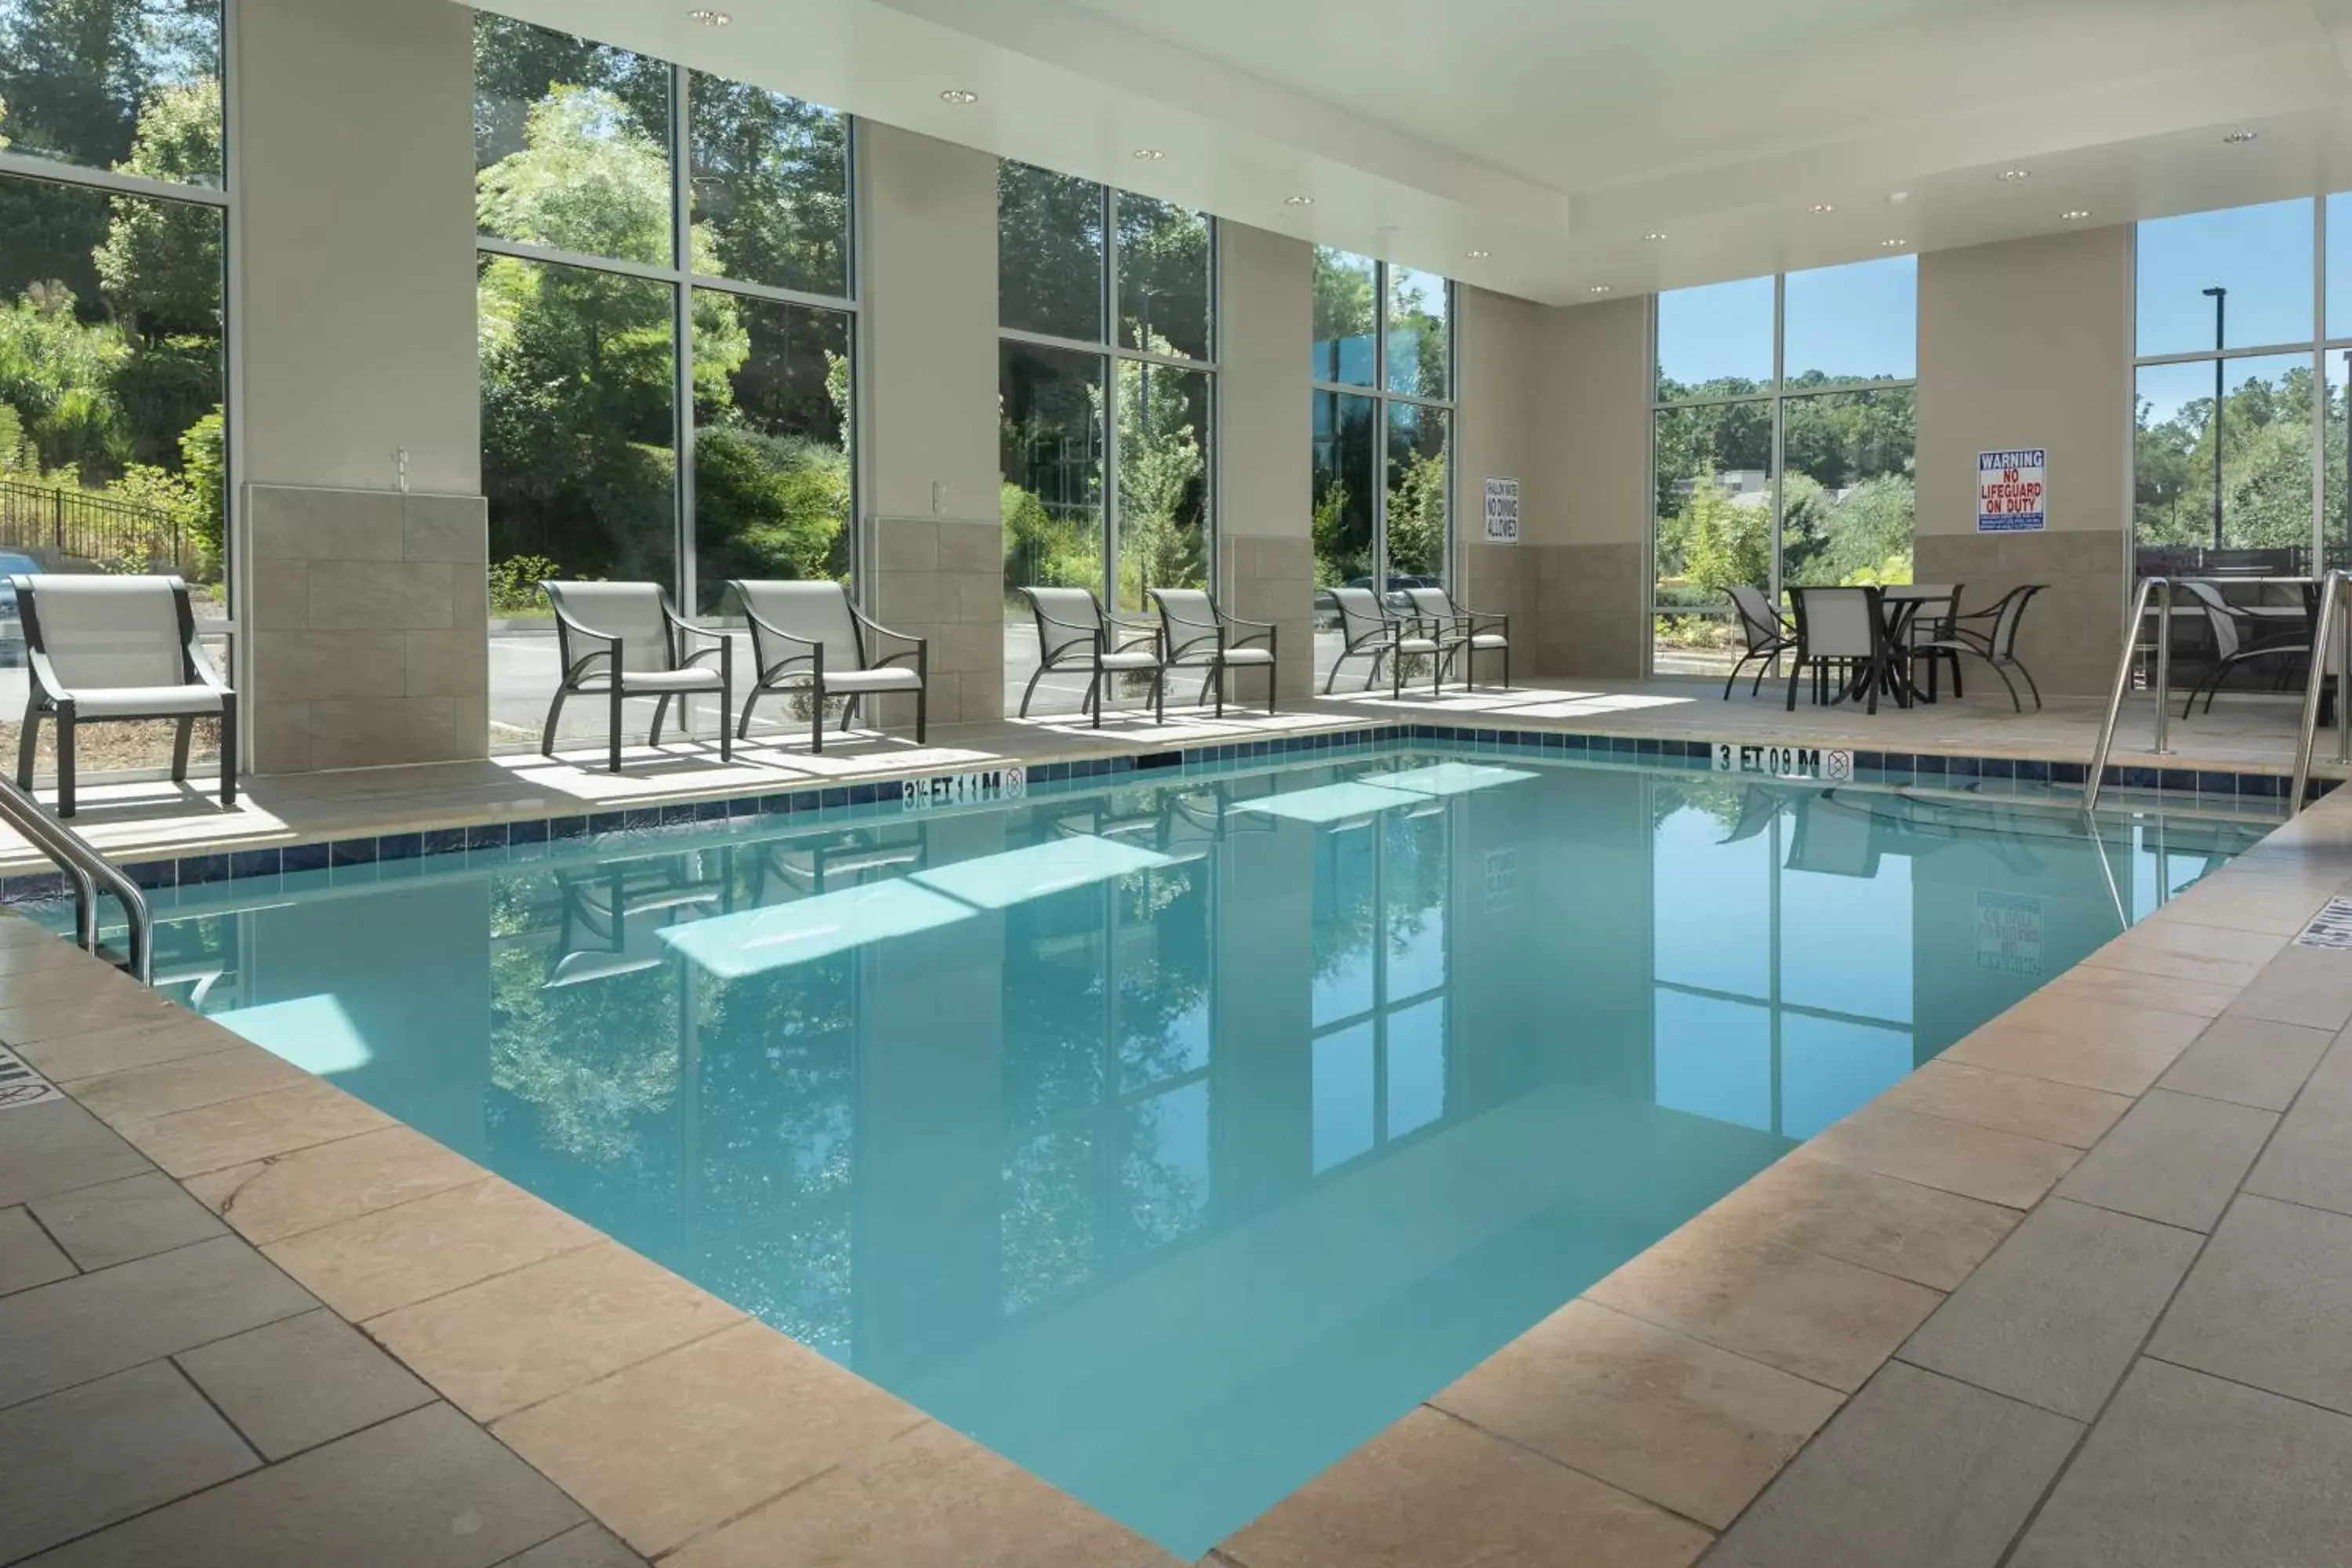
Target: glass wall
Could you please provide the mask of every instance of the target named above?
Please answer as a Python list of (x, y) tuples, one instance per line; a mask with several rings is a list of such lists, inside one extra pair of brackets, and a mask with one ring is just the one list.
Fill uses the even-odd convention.
[(1905, 256), (1661, 293), (1656, 300), (1653, 431), (1654, 510), (1653, 668), (1659, 674), (1722, 672), (1744, 642), (1727, 590), (1751, 584), (1777, 599), (1789, 585), (1909, 583), (1915, 521), (1916, 260)]
[(1343, 647), (1336, 605), (1328, 591), (1335, 586), (1381, 586), (1385, 593), (1449, 579), (1452, 561), (1453, 285), (1442, 277), (1318, 245), (1314, 257), (1312, 521), (1317, 594), (1316, 679), (1324, 680)]
[(2347, 563), (2344, 391), (2352, 344), (2352, 204), (2336, 195), (2189, 215), (2137, 225), (2134, 536), (2138, 573), (2301, 575)]
[[(224, 267), (229, 209), (222, 97), (222, 14), (216, 0), (87, 7), (0, 0), (0, 143), (11, 163), (0, 179), (0, 573), (177, 572), (195, 586), (200, 618), (225, 617), (228, 499)], [(167, 765), (174, 725), (106, 725), (83, 731), (77, 753), (82, 772)], [(19, 620), (11, 597), (0, 605), (0, 750), (12, 756), (27, 689)], [(209, 720), (198, 725), (199, 749), (212, 756), (217, 739)], [(228, 649), (216, 642), (212, 654), (227, 674)], [(45, 727), (40, 768), (52, 765)]]
[[(1016, 711), (1038, 667), (1038, 637), (1021, 586), (1090, 587), (1110, 608), (1139, 617), (1152, 616), (1151, 587), (1206, 587), (1212, 579), (1214, 359), (1214, 220), (1194, 211), (1029, 165), (1005, 161), (999, 171), (1000, 442), (1004, 560), (1006, 712)], [(1032, 710), (1045, 714), (1076, 705), (1087, 683), (1082, 675), (1041, 679)]]
[[(740, 626), (724, 585), (731, 578), (850, 579), (855, 552), (852, 258), (848, 118), (798, 100), (485, 13), (476, 16), (476, 136), (485, 493), (489, 498), (492, 747), (535, 746), (557, 672), (557, 651), (540, 580), (567, 578), (657, 581), (706, 625)], [(567, 739), (601, 739), (604, 715), (583, 710), (567, 717)], [(772, 704), (765, 721), (797, 726), (784, 704)]]

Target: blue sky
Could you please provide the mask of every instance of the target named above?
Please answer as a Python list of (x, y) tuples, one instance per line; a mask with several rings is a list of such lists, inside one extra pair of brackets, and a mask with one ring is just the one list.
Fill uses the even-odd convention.
[[(1916, 374), (1916, 258), (1906, 255), (1789, 274), (1787, 287), (1787, 371), (1792, 379), (1811, 368), (1844, 379)], [(1772, 279), (1763, 277), (1662, 293), (1659, 300), (1660, 374), (1686, 384), (1728, 375), (1769, 381), (1772, 361)]]
[[(2214, 301), (2201, 292), (2206, 287), (2226, 287), (2225, 342), (2232, 348), (2308, 342), (2313, 327), (2314, 202), (2297, 199), (2149, 221), (2139, 226), (2137, 349), (2143, 355), (2202, 352), (2214, 342)], [(2328, 334), (2352, 338), (2352, 194), (2326, 198)], [(2145, 367), (2137, 374), (2139, 395), (2152, 404), (2154, 419), (2167, 418), (2189, 398), (2211, 397), (2210, 363)], [(2224, 386), (2232, 391), (2257, 376), (2275, 381), (2288, 370), (2309, 363), (2305, 353), (2229, 362)], [(2331, 379), (2342, 379), (2342, 357), (2327, 355)]]

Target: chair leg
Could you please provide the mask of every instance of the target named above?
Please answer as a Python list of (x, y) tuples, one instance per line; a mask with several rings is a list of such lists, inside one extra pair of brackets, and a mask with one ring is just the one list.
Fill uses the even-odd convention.
[(172, 776), (173, 783), (184, 783), (186, 778), (194, 721), (194, 716), (184, 716), (176, 721)]
[(1018, 717), (1025, 719), (1035, 689), (1043, 675), (1047, 672), (1047, 666), (1041, 661), (1040, 665), (1034, 669), (1027, 683), (1018, 711)]
[(919, 747), (927, 742), (928, 681), (917, 688), (916, 705), (916, 738)]
[(672, 698), (667, 694), (660, 697), (657, 700), (649, 733), (649, 746), (658, 749), (661, 734)]
[(849, 732), (852, 718), (857, 709), (860, 700), (859, 697), (854, 695), (845, 700), (839, 726), (839, 732), (845, 735)]
[(2012, 658), (2010, 661), (2028, 681), (2029, 689), (2035, 699), (2037, 710), (2042, 708), (2042, 700), (2039, 693), (2038, 688), (2030, 673), (2030, 669), (2020, 661)]
[(810, 689), (810, 699), (812, 705), (811, 731), (811, 749), (813, 754), (822, 754), (824, 722), (824, 710), (825, 696), (820, 672), (818, 678), (813, 680)]
[(1092, 727), (1098, 730), (1101, 726), (1102, 711), (1102, 689), (1104, 683), (1104, 673), (1097, 669), (1090, 682), (1085, 700), (1082, 703), (1082, 712), (1090, 710)]
[(1800, 671), (1804, 661), (1800, 658), (1791, 661), (1787, 687), (1786, 710), (1793, 713), (1796, 704), (1796, 694), (1800, 678)]
[(1270, 659), (1266, 665), (1267, 676), (1266, 712), (1270, 718), (1276, 713), (1277, 698), (1276, 682), (1277, 668), (1274, 660)]
[(38, 726), (41, 715), (37, 696), (29, 700), (21, 724), (16, 782), (18, 788), (27, 791), (32, 789), (37, 750)]
[(722, 763), (731, 762), (733, 741), (731, 730), (727, 721), (727, 710), (732, 695), (722, 687), (718, 708), (718, 725)]
[(1509, 645), (1507, 641), (1501, 651), (1503, 668), (1503, 689), (1507, 694), (1512, 688), (1510, 670), (1511, 663), (1511, 652)]
[(1734, 662), (1736, 663), (1727, 676), (1722, 700), (1728, 701), (1738, 675), (1753, 656), (1744, 655)]
[(1865, 691), (1866, 714), (1875, 716), (1876, 701), (1884, 673), (1884, 660), (1861, 661), (1863, 672), (1862, 679)]
[(755, 682), (746, 700), (741, 711), (740, 720), (736, 731), (737, 739), (748, 741), (748, 731), (756, 703), (763, 692), (761, 688)]
[(58, 801), (57, 815), (61, 818), (74, 816), (76, 785), (74, 752), (77, 723), (70, 702), (60, 702), (57, 708), (56, 725)]
[(542, 756), (554, 757), (558, 721), (569, 693), (568, 689), (560, 685), (552, 700), (543, 730), (541, 751)]
[(238, 784), (236, 701), (234, 692), (223, 695), (219, 724), (221, 803), (224, 808), (234, 808), (236, 803)]
[(612, 677), (609, 703), (608, 750), (608, 771), (616, 773), (621, 771), (622, 757), (624, 706), (623, 685), (620, 674), (616, 669)]
[(1222, 720), (1224, 711), (1226, 674), (1225, 668), (1222, 661), (1213, 666), (1209, 679), (1213, 685), (1215, 692), (1214, 716)]

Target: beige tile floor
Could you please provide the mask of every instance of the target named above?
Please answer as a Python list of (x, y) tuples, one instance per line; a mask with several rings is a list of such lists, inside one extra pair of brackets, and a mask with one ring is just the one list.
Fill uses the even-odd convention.
[[(1820, 743), (1890, 750), (2086, 760), (2095, 747), (2104, 707), (2095, 699), (2052, 697), (2044, 710), (2013, 713), (2005, 699), (1979, 697), (1867, 715), (1848, 704), (1786, 711), (1779, 701), (1738, 694), (1727, 702), (1713, 682), (1532, 682), (1512, 689), (1410, 693), (1400, 702), (1381, 691), (1318, 697), (1287, 712), (1229, 710), (1225, 718), (1171, 709), (1166, 724), (1113, 708), (1098, 731), (1070, 715), (936, 727), (922, 747), (902, 733), (856, 732), (813, 756), (803, 744), (747, 746), (723, 764), (712, 748), (692, 742), (628, 750), (621, 774), (604, 772), (600, 751), (499, 756), (486, 761), (251, 779), (236, 808), (222, 810), (203, 781), (85, 784), (76, 826), (104, 851), (126, 859), (562, 815), (655, 802), (785, 791), (818, 784), (1225, 743), (1291, 733), (1412, 721), (1596, 733)], [(2113, 752), (2116, 762), (2286, 773), (2292, 764), (2297, 709), (2272, 695), (2231, 695), (2210, 714), (2171, 725), (2169, 755), (2152, 753), (2152, 702), (2143, 695), (2129, 704)], [(37, 868), (39, 860), (13, 835), (0, 830), (0, 873)], [(2336, 774), (2324, 738), (2317, 772)]]
[[(1871, 1105), (1790, 1154), (1283, 1501), (1211, 1554), (1226, 1568), (1407, 1564), (1985, 1563), (2226, 1563), (2258, 1538), (2270, 1563), (2336, 1563), (2352, 1513), (2334, 1479), (2352, 1455), (2352, 957), (2289, 940), (2352, 876), (2352, 799), (2331, 797)], [(128, 981), (20, 921), (0, 921), (0, 1035), (65, 1091), (0, 1123), (0, 1462), (43, 1467), (40, 1508), (1, 1524), (0, 1562), (55, 1546), (43, 1563), (394, 1562), (1149, 1565), (1167, 1555), (874, 1387), (317, 1080), (289, 1081), (258, 1048), (153, 1004)], [(1002, 738), (1006, 747), (1110, 744), (1043, 726)], [(536, 788), (584, 791), (610, 781), (540, 766)], [(1641, 689), (1530, 700), (1530, 707), (1672, 695)], [(266, 1373), (317, 1394), (318, 1410), (255, 1384)], [(322, 813), (367, 809), (311, 780)]]

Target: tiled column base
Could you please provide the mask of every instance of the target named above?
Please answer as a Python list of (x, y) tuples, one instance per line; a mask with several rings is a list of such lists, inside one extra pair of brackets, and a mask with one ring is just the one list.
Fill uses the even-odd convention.
[[(1301, 700), (1308, 694), (1313, 681), (1313, 545), (1306, 535), (1227, 535), (1223, 543), (1228, 558), (1230, 588), (1223, 607), (1237, 617), (1273, 623), (1276, 627), (1279, 665), (1278, 692), (1285, 700)], [(1245, 678), (1234, 690), (1244, 703), (1256, 700), (1255, 678)]]
[(1536, 663), (1528, 673), (1556, 679), (1633, 679), (1642, 674), (1647, 638), (1646, 595), (1647, 551), (1640, 543), (1596, 543), (1532, 547), (1533, 569), (1538, 580), (1535, 603)]
[(253, 581), (244, 616), (252, 635), (250, 691), (243, 695), (254, 731), (255, 771), (272, 773), (478, 759), (488, 754), (487, 504), (481, 498), (256, 486), (245, 492)]
[[(2028, 582), (2049, 585), (2031, 603), (2018, 650), (2043, 694), (2105, 695), (2114, 677), (2125, 605), (2126, 553), (2121, 531), (2103, 530), (2029, 534), (1925, 534), (1916, 540), (1914, 576), (1917, 582), (1962, 584), (1964, 611), (1987, 607), (2011, 588)], [(1964, 678), (1997, 688), (2000, 678), (1964, 665)], [(2031, 692), (2020, 692), (2030, 708)]]
[[(1002, 523), (985, 521), (882, 517), (874, 521), (874, 567), (870, 574), (872, 615), (881, 625), (929, 639), (929, 720), (936, 724), (998, 718), (1003, 712), (1004, 600)], [(912, 723), (912, 700), (899, 700), (885, 704), (880, 718), (890, 727)]]

